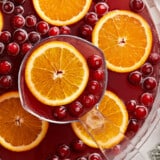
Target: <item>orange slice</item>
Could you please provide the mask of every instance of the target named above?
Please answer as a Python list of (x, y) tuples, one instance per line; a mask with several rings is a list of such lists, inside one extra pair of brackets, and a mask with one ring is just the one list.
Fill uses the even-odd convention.
[[(123, 102), (122, 101), (117, 95), (110, 91), (106, 91), (99, 105), (99, 109), (100, 113), (104, 116), (99, 116), (97, 112), (95, 114), (95, 109), (94, 109), (89, 112), (84, 116), (82, 121), (84, 121), (86, 125), (87, 130), (91, 133), (100, 146), (104, 148), (110, 148), (116, 145), (121, 141), (123, 140), (125, 131), (126, 131), (128, 124), (128, 113)], [(81, 123), (79, 122), (72, 122), (72, 127), (76, 135), (85, 143), (89, 146), (96, 148), (98, 148), (96, 144), (85, 130)]]
[(55, 0), (53, 1), (49, 0), (45, 0), (45, 2), (42, 0), (32, 0), (33, 5), (36, 11), (41, 18), (49, 23), (53, 25), (61, 26), (65, 25), (69, 25), (79, 21), (79, 20), (83, 18), (88, 11), (91, 5), (92, 0), (68, 0)]
[(3, 16), (1, 11), (0, 13), (0, 32), (2, 30), (3, 26)]
[(117, 72), (129, 72), (134, 70), (138, 68), (145, 62), (149, 55), (152, 47), (152, 34), (151, 29), (148, 23), (139, 15), (130, 11), (122, 10), (115, 10), (110, 12), (101, 18), (96, 25), (93, 31), (92, 39), (93, 43), (101, 49), (104, 53), (107, 63), (107, 67), (111, 70)]
[(33, 51), (26, 64), (25, 75), (26, 82), (30, 90), (35, 97), (41, 102), (47, 105), (54, 106), (58, 106), (67, 104), (75, 100), (82, 93), (85, 88), (87, 84), (89, 75), (89, 71), (87, 63), (85, 59), (81, 53), (73, 46), (67, 42), (59, 41), (49, 41), (51, 42), (46, 42), (41, 45)]
[(33, 116), (24, 110), (21, 105), (18, 92), (14, 91), (11, 91), (0, 96), (0, 144), (4, 147), (12, 151), (20, 152), (23, 151), (29, 150), (37, 146), (42, 140), (45, 136), (47, 132), (48, 127), (48, 123), (37, 118)]

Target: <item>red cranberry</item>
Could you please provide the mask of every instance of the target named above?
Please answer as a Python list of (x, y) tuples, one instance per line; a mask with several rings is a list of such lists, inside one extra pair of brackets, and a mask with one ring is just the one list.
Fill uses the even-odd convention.
[(95, 5), (94, 9), (98, 16), (102, 16), (107, 13), (108, 13), (109, 7), (107, 4), (108, 3), (103, 2), (99, 2)]
[(28, 35), (28, 40), (32, 43), (36, 43), (40, 41), (41, 37), (39, 33), (34, 31), (31, 31)]
[(75, 101), (71, 103), (69, 107), (69, 111), (72, 116), (77, 117), (78, 117), (82, 114), (83, 110), (83, 106), (79, 101)]
[(28, 42), (26, 42), (22, 44), (21, 47), (21, 52), (23, 55), (27, 53), (32, 47), (32, 44)]
[(140, 125), (137, 119), (130, 119), (128, 127), (128, 131), (132, 131), (136, 133), (140, 127)]
[(100, 154), (96, 153), (93, 153), (88, 156), (88, 160), (103, 160)]
[(59, 107), (58, 107), (53, 110), (53, 114), (54, 118), (59, 119), (59, 120), (64, 119), (67, 115), (67, 110), (65, 106), (61, 106)]
[(101, 90), (101, 86), (99, 82), (94, 80), (93, 80), (89, 82), (88, 85), (88, 89), (91, 94), (99, 94), (100, 90)]
[(9, 1), (5, 1), (7, 2), (3, 2), (2, 7), (2, 11), (7, 14), (11, 14), (14, 10), (15, 7), (13, 2)]
[(0, 87), (5, 88), (10, 88), (12, 85), (13, 81), (11, 76), (9, 75), (2, 75), (0, 78)]
[(24, 9), (23, 6), (19, 5), (20, 6), (15, 6), (14, 13), (14, 14), (18, 15), (19, 14), (23, 14), (24, 13)]
[(42, 35), (46, 34), (49, 30), (49, 26), (47, 22), (43, 21), (39, 21), (41, 22), (38, 22), (36, 26), (37, 32), (38, 32)]
[(143, 75), (144, 76), (148, 76), (152, 74), (153, 72), (153, 66), (151, 65), (152, 64), (147, 62), (141, 66), (141, 71)]
[(50, 28), (48, 32), (48, 35), (51, 36), (59, 35), (60, 34), (60, 30), (59, 27), (55, 26), (54, 26)]
[(20, 28), (20, 29), (15, 30), (14, 35), (13, 33), (13, 37), (14, 41), (20, 44), (25, 42), (27, 40), (28, 36), (27, 32), (23, 29)]
[(59, 155), (61, 158), (65, 158), (69, 156), (70, 154), (70, 147), (68, 145), (64, 144), (62, 145), (60, 145), (57, 150), (58, 157)]
[(15, 56), (19, 54), (20, 48), (18, 44), (19, 43), (14, 42), (12, 42), (8, 44), (7, 47), (7, 53), (10, 55)]
[(60, 160), (59, 156), (55, 155), (53, 155), (49, 157), (48, 156), (47, 160)]
[(11, 62), (10, 62), (6, 60), (2, 60), (1, 62), (0, 60), (0, 74), (6, 74), (10, 73), (12, 66)]
[(11, 23), (14, 28), (21, 28), (25, 25), (25, 21), (24, 17), (20, 14), (16, 15), (15, 14), (12, 18)]
[(144, 8), (145, 4), (144, 4), (143, 0), (130, 0), (130, 6), (131, 10), (135, 11), (136, 12), (141, 12)]
[(140, 101), (143, 105), (147, 106), (151, 106), (153, 104), (154, 98), (152, 93), (146, 92), (142, 94), (140, 98)]
[(102, 63), (102, 58), (99, 56), (94, 54), (90, 56), (87, 60), (89, 67), (94, 68), (92, 69), (97, 69), (101, 67)]
[(17, 4), (22, 4), (26, 1), (24, 0), (15, 0), (13, 1)]
[(0, 42), (0, 54), (2, 54), (5, 48), (5, 47), (4, 43)]
[(80, 33), (81, 37), (85, 38), (89, 40), (90, 40), (92, 32), (93, 29), (91, 25), (85, 24), (81, 26), (80, 29)]
[(90, 25), (93, 26), (95, 25), (98, 20), (98, 17), (96, 13), (94, 12), (88, 12), (85, 17), (85, 22)]
[(142, 85), (142, 87), (146, 90), (152, 90), (156, 88), (157, 84), (157, 82), (155, 78), (153, 77), (147, 77), (143, 80)]
[(134, 112), (137, 104), (136, 100), (132, 100), (134, 99), (130, 100), (129, 100), (126, 105), (126, 107), (129, 113), (130, 111), (130, 113)]
[(81, 140), (77, 139), (79, 140), (74, 140), (72, 143), (72, 147), (74, 151), (79, 152), (83, 152), (84, 151), (86, 146), (85, 145), (82, 140)]
[(71, 31), (70, 27), (66, 26), (62, 26), (60, 29), (60, 34), (71, 34)]
[(104, 80), (105, 76), (105, 74), (104, 70), (100, 69), (93, 71), (93, 79), (99, 81), (100, 81)]
[(4, 43), (9, 43), (11, 39), (11, 33), (8, 31), (2, 31), (0, 34), (0, 41)]
[(27, 15), (29, 16), (26, 16), (25, 20), (26, 22), (26, 26), (29, 27), (34, 27), (36, 25), (37, 21), (37, 20), (36, 16), (32, 15)]
[(142, 79), (142, 73), (138, 71), (134, 71), (130, 73), (128, 79), (129, 77), (129, 82), (134, 85), (139, 85)]
[(75, 160), (87, 160), (87, 158), (83, 156), (84, 157), (80, 157)]
[(82, 98), (82, 103), (84, 106), (85, 107), (90, 108), (94, 106), (96, 102), (94, 95), (90, 94), (88, 95), (84, 95)]
[(151, 53), (148, 59), (149, 62), (153, 65), (154, 65), (160, 62), (160, 54), (156, 52), (152, 52), (154, 53)]
[(134, 113), (137, 119), (142, 120), (146, 118), (148, 114), (148, 109), (143, 105), (137, 105)]

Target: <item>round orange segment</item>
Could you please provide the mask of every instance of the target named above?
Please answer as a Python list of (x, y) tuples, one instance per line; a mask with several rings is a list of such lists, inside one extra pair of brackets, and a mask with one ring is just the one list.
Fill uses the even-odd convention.
[(29, 150), (35, 147), (42, 141), (46, 134), (48, 129), (48, 123), (37, 118), (33, 116), (24, 110), (21, 105), (18, 92), (14, 91), (3, 94), (0, 97), (0, 144), (6, 148), (13, 151), (19, 152)]
[[(124, 135), (128, 125), (128, 113), (124, 104), (120, 98), (117, 95), (110, 91), (106, 91), (99, 105), (98, 112), (94, 109), (87, 113), (82, 119), (83, 123), (85, 123), (87, 130), (92, 134), (93, 138), (97, 141), (98, 145), (104, 148), (110, 148), (116, 145), (122, 141), (124, 137)], [(72, 127), (76, 135), (85, 143), (89, 146), (97, 148), (96, 144), (89, 135), (84, 128), (80, 122), (74, 122), (73, 124), (72, 122)]]
[(25, 79), (28, 87), (34, 96), (41, 102), (47, 105), (54, 106), (58, 106), (67, 104), (75, 100), (82, 93), (85, 88), (87, 84), (89, 75), (89, 71), (87, 63), (85, 59), (81, 53), (73, 46), (67, 42), (59, 41), (50, 41), (44, 43), (34, 50), (28, 59), (26, 63), (25, 74)]
[(91, 5), (92, 0), (68, 0), (52, 0), (54, 1), (48, 0), (44, 0), (46, 1), (40, 0), (32, 0), (33, 4), (34, 7), (39, 16), (44, 20), (53, 25), (57, 25), (60, 26), (72, 24), (79, 21), (79, 20), (83, 18), (88, 11)]
[(0, 14), (0, 31), (1, 31), (3, 27), (3, 22), (4, 24), (3, 20), (3, 16), (1, 11)]
[(101, 49), (104, 53), (107, 63), (107, 67), (111, 70), (117, 72), (129, 72), (134, 70), (140, 67), (147, 59), (150, 53), (152, 46), (152, 33), (149, 24), (139, 15), (130, 11), (122, 10), (115, 10), (110, 12), (101, 18), (96, 25), (93, 31), (92, 39), (93, 43)]

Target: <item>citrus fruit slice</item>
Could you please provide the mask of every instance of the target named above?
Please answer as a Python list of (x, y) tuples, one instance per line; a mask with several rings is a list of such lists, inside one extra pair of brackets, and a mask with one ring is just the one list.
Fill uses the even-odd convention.
[[(94, 114), (95, 110), (96, 109), (94, 109), (87, 113), (83, 119), (87, 127), (87, 129), (93, 136), (100, 146), (104, 148), (110, 148), (117, 144), (121, 141), (123, 140), (125, 131), (126, 131), (128, 124), (128, 114), (124, 104), (121, 100), (117, 95), (110, 91), (106, 91), (99, 105), (99, 109), (98, 109), (103, 116), (104, 117), (98, 116), (97, 117), (98, 113)], [(85, 143), (89, 146), (96, 148), (98, 148), (96, 144), (89, 135), (84, 128), (80, 122), (72, 122), (72, 127), (76, 135)]]
[(87, 84), (89, 75), (89, 71), (87, 63), (85, 59), (81, 53), (73, 46), (67, 42), (59, 41), (49, 41), (44, 43), (34, 50), (28, 59), (26, 63), (25, 74), (25, 78), (27, 85), (31, 92), (38, 100), (44, 104), (52, 106), (56, 106), (65, 105), (75, 100), (82, 93), (85, 88)]
[(3, 16), (1, 11), (0, 13), (0, 32), (2, 30), (3, 26)]
[(24, 110), (21, 105), (18, 92), (14, 91), (11, 91), (0, 96), (0, 144), (4, 147), (10, 150), (18, 152), (29, 150), (37, 146), (42, 140), (45, 136), (47, 132), (48, 127), (48, 123), (37, 118), (33, 116)]
[(41, 18), (49, 23), (53, 25), (61, 26), (65, 25), (69, 25), (79, 21), (79, 20), (83, 18), (88, 11), (91, 5), (92, 0), (69, 0), (71, 1), (65, 0), (56, 0), (52, 1), (48, 0), (44, 2), (43, 0), (32, 0), (33, 5), (36, 11)]
[(97, 23), (93, 31), (92, 39), (93, 43), (101, 49), (104, 53), (107, 63), (107, 67), (111, 70), (117, 72), (129, 72), (134, 70), (138, 68), (145, 62), (149, 55), (152, 47), (152, 33), (149, 24), (139, 15), (130, 11), (124, 10), (115, 10), (110, 12), (101, 18)]

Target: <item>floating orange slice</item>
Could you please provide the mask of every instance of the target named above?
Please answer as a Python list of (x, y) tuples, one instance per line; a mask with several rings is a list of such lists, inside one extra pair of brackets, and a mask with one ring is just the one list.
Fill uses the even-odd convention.
[(47, 105), (56, 106), (64, 105), (69, 103), (75, 100), (82, 93), (85, 88), (87, 84), (89, 75), (89, 71), (88, 66), (86, 60), (83, 56), (75, 47), (70, 44), (66, 42), (60, 41), (50, 41), (44, 43), (34, 50), (31, 55), (28, 59), (26, 63), (25, 74), (25, 79), (29, 89), (36, 98), (41, 102)]
[(6, 148), (10, 150), (18, 152), (23, 151), (29, 150), (35, 147), (42, 141), (45, 136), (47, 132), (48, 127), (48, 123), (37, 118), (33, 116), (24, 110), (21, 105), (18, 92), (14, 91), (13, 92), (9, 92), (4, 94), (0, 96), (0, 144)]
[[(96, 109), (94, 109), (89, 112), (82, 118), (87, 127), (87, 129), (93, 136), (100, 146), (104, 148), (110, 148), (116, 145), (121, 141), (123, 140), (125, 132), (127, 128), (128, 124), (128, 114), (124, 104), (120, 98), (117, 95), (110, 91), (106, 91), (103, 98), (99, 105), (99, 110), (103, 117), (97, 115), (100, 113), (94, 113)], [(89, 135), (84, 128), (80, 122), (74, 122), (73, 124), (72, 122), (72, 127), (76, 135), (85, 143), (89, 146), (97, 148), (96, 144)]]
[(53, 0), (55, 1), (48, 0), (42, 1), (44, 0), (32, 0), (33, 4), (34, 7), (39, 16), (44, 20), (53, 25), (61, 26), (65, 25), (69, 25), (79, 21), (79, 20), (83, 18), (88, 11), (91, 5), (92, 0), (68, 0)]
[(3, 20), (3, 16), (1, 11), (0, 14), (0, 31), (1, 31), (3, 27), (3, 22), (4, 24)]
[(122, 10), (115, 10), (110, 12), (101, 18), (97, 23), (93, 31), (92, 39), (93, 43), (101, 49), (104, 53), (107, 63), (107, 67), (111, 70), (117, 72), (129, 72), (134, 70), (140, 67), (147, 59), (150, 53), (152, 46), (152, 33), (149, 24), (139, 15), (130, 11)]

